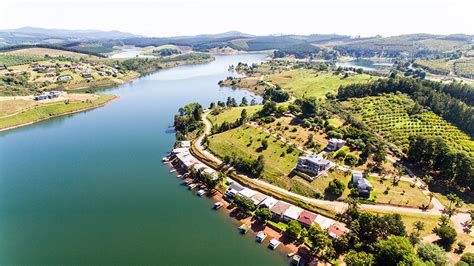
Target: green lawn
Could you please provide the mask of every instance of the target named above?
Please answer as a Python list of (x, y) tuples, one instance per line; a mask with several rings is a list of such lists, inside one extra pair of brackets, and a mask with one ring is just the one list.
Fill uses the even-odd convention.
[(90, 102), (70, 102), (68, 105), (63, 102), (59, 102), (58, 104), (54, 104), (45, 106), (40, 106), (36, 108), (20, 113), (16, 115), (2, 118), (0, 118), (0, 129), (6, 128), (23, 124), (39, 120), (46, 119), (52, 116), (55, 116), (74, 111), (82, 109), (88, 108), (102, 104), (116, 97), (117, 96), (105, 94), (101, 94), (98, 99), (94, 100)]
[(330, 72), (325, 73), (312, 71), (307, 69), (298, 69), (270, 75), (265, 79), (275, 84), (279, 84), (282, 88), (288, 91), (297, 97), (308, 97), (313, 96), (319, 98), (325, 98), (325, 95), (329, 92), (336, 93), (339, 86), (355, 83), (364, 83), (376, 78), (366, 74), (352, 75), (344, 79), (342, 75), (335, 75)]
[(13, 99), (11, 100), (4, 100), (0, 101), (0, 117), (1, 117), (19, 112), (25, 109), (38, 105), (38, 103), (33, 100), (25, 99)]
[[(256, 159), (259, 155), (263, 155), (265, 159), (265, 165), (262, 179), (269, 183), (288, 189), (291, 187), (291, 181), (287, 176), (296, 165), (298, 154), (297, 150), (287, 153), (288, 146), (265, 132), (250, 126), (245, 125), (219, 134), (214, 135), (209, 137), (209, 149), (215, 154), (224, 159), (226, 155), (230, 156), (234, 155), (241, 158), (250, 157)], [(269, 147), (265, 150), (261, 150), (261, 140), (266, 139)]]
[[(371, 194), (371, 200), (375, 200), (376, 203), (381, 203), (397, 205), (409, 207), (421, 207), (422, 204), (427, 204), (429, 201), (428, 197), (417, 187), (411, 187), (409, 182), (403, 181), (399, 181), (397, 185), (394, 185), (392, 179), (388, 179), (384, 180), (378, 177), (369, 176), (368, 179), (371, 183), (373, 187), (373, 190)], [(388, 187), (389, 189), (387, 194), (384, 193)]]
[(213, 126), (217, 126), (221, 125), (224, 121), (231, 122), (233, 122), (240, 118), (242, 110), (245, 109), (247, 110), (247, 114), (249, 117), (253, 115), (259, 111), (262, 107), (262, 105), (254, 105), (256, 106), (237, 107), (224, 109), (220, 111), (216, 111), (216, 113), (215, 114), (213, 110), (207, 117), (208, 119), (213, 125)]
[(386, 214), (396, 213), (400, 214), (405, 225), (408, 233), (415, 231), (414, 226), (413, 228), (413, 223), (417, 221), (421, 221), (426, 224), (425, 229), (420, 232), (422, 237), (427, 236), (433, 234), (432, 231), (438, 225), (439, 221), (441, 215), (433, 214), (428, 214), (400, 212), (382, 211), (370, 211), (381, 215)]

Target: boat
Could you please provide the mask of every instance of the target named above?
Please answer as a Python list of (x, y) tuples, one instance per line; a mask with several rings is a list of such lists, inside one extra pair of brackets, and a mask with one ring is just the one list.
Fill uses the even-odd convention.
[(183, 176), (179, 174), (178, 176), (177, 174), (177, 178), (181, 178)]
[(270, 241), (270, 242), (268, 246), (270, 248), (274, 250), (275, 249), (281, 244), (281, 242), (274, 238)]
[(258, 232), (258, 233), (256, 237), (256, 241), (261, 243), (261, 242), (265, 241), (263, 240), (267, 237), (267, 233), (266, 235), (263, 231), (262, 231)]
[(246, 224), (242, 224), (239, 228), (239, 230), (241, 233), (242, 234), (246, 234), (248, 232), (249, 228), (250, 227)]
[(223, 203), (221, 202), (217, 202), (215, 203), (213, 208), (217, 210), (218, 209), (222, 207), (223, 205)]
[(194, 184), (192, 183), (188, 185), (188, 189), (190, 190), (194, 189), (197, 185), (198, 184)]
[(301, 264), (301, 257), (298, 255), (294, 255), (290, 264), (293, 265), (297, 266)]
[(177, 171), (176, 169), (173, 169), (168, 172), (173, 173)]
[(201, 197), (206, 193), (206, 190), (202, 189), (198, 191), (197, 194), (200, 198)]
[(168, 162), (169, 158), (168, 160), (168, 157), (163, 157), (162, 160), (164, 162)]

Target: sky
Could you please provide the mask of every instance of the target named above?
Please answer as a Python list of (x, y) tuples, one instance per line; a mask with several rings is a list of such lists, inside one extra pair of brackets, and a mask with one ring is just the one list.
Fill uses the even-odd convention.
[(474, 0), (352, 0), (251, 0), (231, 1), (202, 0), (198, 1), (184, 0), (171, 1), (167, 0), (43, 0), (0, 0), (0, 29), (10, 29), (28, 26), (48, 28), (79, 29), (118, 30), (146, 36), (160, 37), (219, 33), (234, 30), (257, 35), (280, 34), (326, 34), (333, 33), (350, 35), (371, 36), (378, 35), (387, 36), (414, 33), (450, 34), (457, 33), (474, 34)]

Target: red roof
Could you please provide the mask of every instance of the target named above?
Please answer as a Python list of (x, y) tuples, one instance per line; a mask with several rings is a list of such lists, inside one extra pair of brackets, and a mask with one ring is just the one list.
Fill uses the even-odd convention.
[(343, 235), (349, 231), (349, 229), (344, 226), (344, 225), (340, 223), (336, 223), (332, 225), (328, 228), (328, 234), (331, 236), (335, 238), (337, 238)]
[(298, 218), (298, 220), (299, 222), (309, 226), (311, 226), (314, 221), (316, 217), (316, 214), (307, 211), (303, 211)]

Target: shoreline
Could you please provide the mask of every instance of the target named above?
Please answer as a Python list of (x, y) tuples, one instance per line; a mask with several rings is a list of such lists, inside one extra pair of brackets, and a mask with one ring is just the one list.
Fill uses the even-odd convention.
[(67, 115), (82, 112), (89, 110), (90, 110), (105, 106), (115, 100), (119, 99), (120, 97), (116, 95), (113, 95), (113, 98), (103, 103), (93, 106), (85, 108), (78, 109), (76, 110), (58, 114), (43, 118), (35, 120), (25, 123), (5, 128), (0, 129), (0, 132), (2, 132), (17, 128), (41, 122), (47, 120)]

